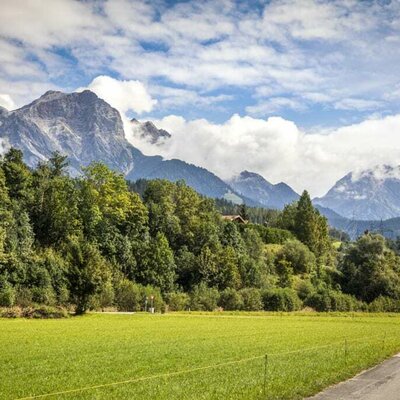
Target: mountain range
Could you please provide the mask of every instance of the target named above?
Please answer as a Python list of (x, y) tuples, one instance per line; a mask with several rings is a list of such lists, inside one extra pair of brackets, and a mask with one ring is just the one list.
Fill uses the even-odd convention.
[(395, 167), (384, 165), (374, 167), (357, 173), (351, 172), (338, 181), (328, 192), (324, 197), (314, 199), (314, 203), (333, 210), (345, 217), (357, 220), (383, 220), (400, 216), (400, 166)]
[(285, 205), (297, 200), (298, 200), (299, 196), (291, 187), (284, 183), (273, 184), (269, 182), (263, 177), (255, 172), (243, 171), (237, 176), (236, 176), (227, 182), (234, 190), (240, 194), (248, 197), (261, 204), (262, 206), (270, 208), (282, 209)]
[[(243, 202), (250, 206), (255, 206), (281, 209), (287, 204), (298, 199), (299, 195), (285, 183), (272, 184), (259, 174), (248, 171), (243, 171), (232, 179), (225, 181), (206, 169), (176, 159), (166, 160), (159, 156), (146, 156), (125, 138), (124, 126), (119, 112), (91, 91), (86, 90), (78, 93), (64, 93), (56, 91), (49, 91), (33, 102), (12, 112), (0, 107), (0, 148), (13, 146), (22, 150), (27, 164), (33, 167), (39, 162), (48, 159), (53, 152), (57, 151), (68, 156), (70, 164), (70, 173), (76, 175), (80, 173), (82, 167), (94, 161), (102, 161), (111, 168), (124, 174), (128, 180), (163, 178), (173, 181), (182, 180), (203, 195), (214, 198), (224, 198), (238, 204)], [(389, 219), (390, 230), (394, 231), (400, 215), (400, 167), (382, 166), (356, 173), (350, 173), (338, 181), (323, 197), (314, 199), (314, 203), (329, 220), (332, 225), (347, 231), (369, 229), (373, 221)], [(169, 139), (172, 135), (163, 129), (159, 129), (150, 121), (141, 122), (133, 118), (130, 123), (140, 137), (157, 146), (161, 142)], [(381, 231), (386, 227), (380, 224)]]
[[(6, 147), (12, 146), (22, 150), (27, 164), (33, 167), (40, 161), (48, 159), (52, 152), (57, 151), (68, 156), (70, 164), (70, 172), (74, 175), (79, 174), (80, 168), (94, 161), (102, 161), (111, 168), (123, 173), (128, 179), (135, 180), (141, 178), (164, 178), (173, 181), (184, 180), (200, 193), (210, 197), (231, 199), (241, 203), (243, 199), (233, 191), (231, 187), (210, 171), (179, 160), (164, 160), (159, 156), (147, 156), (129, 143), (125, 137), (122, 119), (119, 112), (91, 91), (87, 90), (79, 93), (64, 93), (56, 91), (48, 91), (38, 99), (19, 109), (9, 112), (2, 108), (0, 112), (0, 138)], [(143, 126), (149, 131), (157, 129), (149, 122)]]

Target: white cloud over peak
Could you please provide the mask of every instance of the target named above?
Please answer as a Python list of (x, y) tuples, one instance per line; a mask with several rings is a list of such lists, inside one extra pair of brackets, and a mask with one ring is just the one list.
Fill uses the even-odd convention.
[(0, 106), (5, 108), (8, 110), (12, 110), (16, 108), (15, 104), (13, 100), (10, 95), (6, 94), (0, 94)]
[[(111, 106), (119, 110), (122, 115), (126, 114), (128, 111), (132, 111), (138, 114), (142, 114), (144, 112), (150, 112), (158, 101), (152, 98), (144, 84), (136, 80), (118, 80), (108, 76), (98, 76), (86, 87), (91, 90), (101, 98), (108, 102)], [(77, 90), (83, 90), (81, 88)]]
[(292, 122), (279, 117), (271, 117), (265, 120), (246, 116), (235, 115), (223, 124), (215, 124), (203, 119), (188, 121), (181, 117), (172, 115), (159, 120), (153, 121), (157, 127), (165, 129), (171, 133), (172, 137), (157, 147), (148, 145), (138, 138), (134, 138), (133, 143), (148, 154), (161, 154), (167, 159), (178, 158), (209, 169), (223, 178), (229, 178), (245, 169), (259, 173), (274, 183), (284, 181), (300, 192), (306, 188), (315, 196), (323, 195), (334, 183), (350, 171), (366, 169), (379, 164), (400, 165), (400, 114), (383, 118), (366, 120), (361, 123), (347, 126), (327, 132), (322, 131), (311, 134), (302, 131)]

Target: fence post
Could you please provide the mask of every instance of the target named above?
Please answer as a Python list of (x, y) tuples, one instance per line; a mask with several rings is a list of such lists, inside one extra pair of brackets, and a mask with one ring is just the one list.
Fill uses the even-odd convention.
[(266, 353), (264, 360), (264, 378), (263, 393), (264, 398), (266, 395), (266, 389), (267, 379), (268, 361), (268, 356)]
[(344, 353), (345, 357), (345, 365), (347, 365), (348, 349), (348, 342), (346, 338), (345, 341), (345, 346), (344, 351), (345, 355)]
[(384, 333), (382, 344), (382, 350), (386, 349), (385, 348), (386, 334), (386, 330)]

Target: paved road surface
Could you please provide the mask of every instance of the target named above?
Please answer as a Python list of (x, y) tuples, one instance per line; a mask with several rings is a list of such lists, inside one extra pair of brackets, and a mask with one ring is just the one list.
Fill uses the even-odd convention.
[(400, 400), (400, 353), (379, 365), (358, 375), (351, 379), (331, 387), (317, 395), (308, 399), (309, 400), (396, 400)]

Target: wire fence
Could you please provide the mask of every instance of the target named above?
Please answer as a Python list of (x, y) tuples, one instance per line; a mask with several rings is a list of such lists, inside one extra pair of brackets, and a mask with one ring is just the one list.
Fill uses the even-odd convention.
[(349, 377), (366, 367), (368, 367), (392, 354), (399, 349), (400, 339), (398, 335), (390, 336), (383, 332), (382, 334), (366, 337), (351, 339), (344, 338), (328, 344), (290, 350), (283, 352), (274, 352), (236, 359), (232, 359), (208, 365), (138, 377), (118, 381), (92, 385), (17, 398), (15, 400), (58, 398), (84, 399), (88, 398), (126, 398), (129, 393), (129, 398), (178, 399), (274, 399), (286, 399), (307, 395), (313, 390), (320, 389), (330, 384)]

